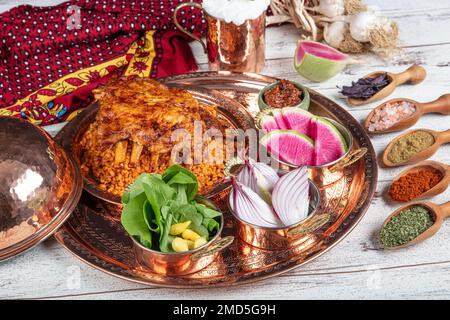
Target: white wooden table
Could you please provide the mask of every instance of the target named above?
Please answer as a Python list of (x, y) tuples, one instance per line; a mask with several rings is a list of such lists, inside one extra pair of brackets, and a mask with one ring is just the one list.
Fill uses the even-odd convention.
[[(388, 252), (373, 250), (372, 238), (385, 218), (395, 207), (387, 204), (380, 194), (390, 181), (401, 169), (380, 169), (377, 194), (365, 217), (349, 236), (329, 252), (309, 264), (278, 277), (250, 285), (218, 289), (190, 290), (179, 290), (147, 287), (111, 277), (82, 263), (65, 250), (52, 238), (32, 250), (0, 265), (0, 298), (18, 298), (41, 299), (45, 298), (80, 299), (205, 299), (209, 298), (238, 299), (367, 299), (374, 298), (389, 299), (450, 298), (450, 223), (445, 223), (439, 233), (432, 239), (414, 247), (399, 252)], [(430, 101), (445, 93), (450, 92), (450, 0), (435, 1), (423, 0), (371, 0), (366, 2), (376, 4), (382, 8), (383, 13), (393, 18), (399, 23), (405, 56), (397, 61), (386, 63), (370, 56), (363, 56), (367, 63), (363, 65), (350, 66), (340, 75), (322, 84), (309, 83), (297, 75), (292, 65), (292, 58), (299, 33), (291, 26), (267, 29), (267, 62), (263, 74), (300, 81), (340, 103), (361, 122), (375, 105), (349, 108), (339, 95), (336, 86), (346, 84), (369, 72), (379, 70), (400, 71), (413, 63), (420, 63), (427, 69), (428, 77), (420, 86), (402, 86), (390, 97), (406, 97), (421, 101)], [(450, 128), (450, 116), (426, 115), (415, 127), (445, 130)], [(372, 141), (379, 154), (391, 139), (395, 137), (395, 133), (375, 137)], [(432, 158), (450, 164), (450, 146), (443, 146)], [(202, 70), (207, 70), (206, 60), (198, 44), (192, 44)], [(26, 1), (0, 0), (0, 12)], [(439, 203), (449, 200), (450, 190), (432, 200)], [(53, 0), (33, 1), (41, 5), (61, 2)]]

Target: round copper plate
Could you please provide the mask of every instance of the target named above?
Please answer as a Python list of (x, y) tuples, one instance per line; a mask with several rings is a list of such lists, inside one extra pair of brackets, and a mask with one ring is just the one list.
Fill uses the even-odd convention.
[[(312, 260), (330, 249), (345, 237), (361, 219), (368, 208), (376, 190), (377, 176), (376, 154), (364, 129), (349, 113), (332, 101), (311, 90), (311, 112), (333, 118), (345, 125), (353, 136), (353, 149), (365, 147), (369, 150), (361, 160), (344, 169), (344, 174), (334, 183), (327, 185), (327, 180), (335, 181), (336, 177), (330, 176), (322, 177), (325, 186), (321, 188), (321, 204), (316, 214), (317, 218), (299, 235), (298, 246), (286, 250), (270, 251), (252, 247), (236, 237), (234, 243), (222, 251), (214, 262), (199, 272), (185, 276), (162, 276), (146, 270), (136, 262), (132, 242), (119, 223), (110, 217), (106, 203), (88, 194), (84, 194), (78, 206), (66, 224), (57, 232), (56, 237), (59, 242), (77, 257), (96, 268), (117, 277), (144, 284), (181, 288), (189, 288), (215, 286), (227, 286), (252, 282), (275, 276), (288, 271)], [(277, 79), (253, 74), (240, 74), (225, 72), (201, 72), (162, 79), (166, 83), (176, 86), (213, 89), (239, 102), (252, 114), (258, 111), (257, 99), (259, 90)], [(222, 236), (236, 235), (233, 216), (227, 211), (226, 200), (227, 190), (211, 199), (223, 210), (225, 223)], [(76, 118), (64, 128), (57, 137), (60, 142), (69, 139), (77, 129), (79, 122)]]
[(55, 143), (49, 135), (41, 129), (24, 120), (8, 117), (0, 117), (0, 257), (0, 261), (17, 255), (31, 248), (52, 234), (69, 216), (79, 201), (82, 189), (82, 182), (81, 175), (75, 163), (65, 151)]

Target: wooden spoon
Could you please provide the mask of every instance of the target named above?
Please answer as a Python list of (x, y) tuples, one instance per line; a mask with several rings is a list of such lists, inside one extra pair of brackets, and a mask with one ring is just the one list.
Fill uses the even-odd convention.
[(374, 78), (382, 74), (386, 73), (390, 79), (390, 83), (370, 98), (365, 100), (350, 98), (347, 99), (349, 104), (354, 106), (366, 104), (380, 100), (390, 95), (394, 91), (396, 87), (400, 85), (408, 82), (411, 84), (418, 84), (423, 81), (426, 77), (426, 73), (425, 69), (421, 66), (414, 64), (403, 72), (397, 74), (381, 71), (374, 72), (367, 75), (363, 78)]
[[(387, 133), (402, 130), (410, 127), (414, 125), (419, 119), (423, 114), (430, 113), (438, 113), (446, 115), (450, 115), (450, 94), (446, 94), (441, 96), (437, 99), (431, 102), (424, 103), (420, 103), (411, 99), (401, 98), (392, 99), (380, 105), (371, 111), (365, 121), (365, 125), (366, 131), (372, 134), (376, 134)], [(399, 102), (408, 102), (415, 106), (415, 112), (408, 117), (403, 119), (396, 123), (392, 126), (386, 129), (378, 131), (369, 131), (370, 121), (374, 115), (376, 111), (381, 109), (387, 104), (393, 104)]]
[[(427, 198), (440, 194), (445, 191), (448, 187), (450, 183), (450, 166), (436, 161), (427, 160), (429, 161), (423, 161), (414, 166), (407, 169), (402, 172), (396, 177), (393, 180), (391, 185), (404, 176), (411, 173), (418, 172), (430, 167), (435, 169), (441, 173), (442, 179), (433, 187), (427, 191), (418, 196), (413, 200), (419, 200)], [(396, 201), (391, 198), (388, 198), (392, 201)]]
[(406, 205), (398, 209), (391, 214), (385, 221), (381, 229), (396, 215), (405, 210), (411, 207), (416, 206), (420, 206), (424, 207), (428, 209), (433, 218), (434, 222), (432, 226), (414, 239), (405, 244), (399, 246), (391, 247), (384, 247), (384, 249), (398, 249), (406, 247), (420, 242), (434, 235), (440, 228), (444, 220), (445, 219), (450, 216), (450, 202), (443, 204), (439, 205), (429, 202), (415, 202)]
[[(389, 143), (385, 150), (383, 154), (382, 159), (383, 164), (387, 167), (395, 167), (404, 165), (409, 164), (414, 164), (422, 160), (424, 160), (432, 156), (438, 149), (441, 145), (450, 142), (450, 129), (442, 132), (439, 132), (427, 129), (417, 129), (415, 130), (411, 130), (399, 136)], [(391, 149), (398, 140), (407, 135), (416, 131), (424, 131), (430, 133), (434, 138), (434, 144), (423, 150), (417, 153), (408, 159), (402, 162), (396, 163), (391, 162), (388, 158), (388, 155)]]

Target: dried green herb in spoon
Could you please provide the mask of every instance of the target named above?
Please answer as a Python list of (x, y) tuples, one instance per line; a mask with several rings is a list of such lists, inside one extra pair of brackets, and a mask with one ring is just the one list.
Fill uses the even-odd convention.
[(380, 233), (380, 240), (383, 246), (388, 248), (403, 245), (411, 241), (431, 227), (435, 223), (429, 210), (421, 206), (413, 206), (395, 215), (385, 224)]

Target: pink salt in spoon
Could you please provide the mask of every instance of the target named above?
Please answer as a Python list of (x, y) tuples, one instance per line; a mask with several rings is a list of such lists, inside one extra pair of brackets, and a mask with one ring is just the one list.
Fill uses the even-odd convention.
[[(393, 132), (402, 130), (410, 127), (414, 125), (420, 118), (423, 114), (430, 113), (439, 113), (445, 115), (450, 115), (450, 94), (444, 94), (437, 99), (433, 101), (425, 103), (421, 103), (413, 100), (404, 98), (400, 98), (392, 99), (378, 106), (372, 110), (366, 119), (364, 124), (366, 131), (372, 134), (379, 134)], [(409, 103), (414, 106), (415, 110), (411, 115), (398, 121), (391, 126), (385, 129), (379, 130), (374, 131), (369, 129), (373, 121), (370, 121), (374, 118), (375, 114), (388, 104), (401, 103), (399, 102), (404, 102)]]

